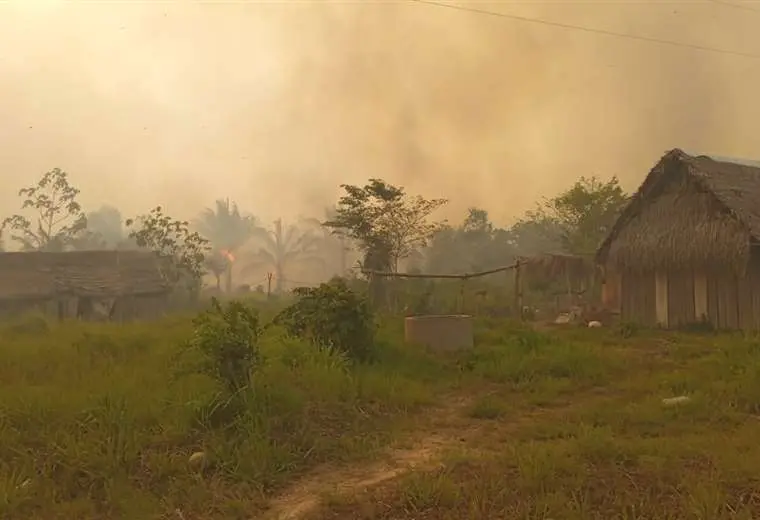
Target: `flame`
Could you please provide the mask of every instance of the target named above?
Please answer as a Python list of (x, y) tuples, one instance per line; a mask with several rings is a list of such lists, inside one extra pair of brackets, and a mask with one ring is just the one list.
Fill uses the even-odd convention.
[(221, 250), (220, 251), (221, 255), (225, 257), (230, 263), (234, 263), (236, 259), (234, 255), (229, 250), (223, 249)]

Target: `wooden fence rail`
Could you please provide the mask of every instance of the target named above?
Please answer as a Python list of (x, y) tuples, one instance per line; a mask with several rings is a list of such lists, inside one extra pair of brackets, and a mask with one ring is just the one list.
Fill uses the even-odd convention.
[(521, 277), (520, 261), (519, 260), (513, 264), (484, 271), (472, 273), (450, 274), (405, 273), (389, 272), (370, 270), (362, 270), (362, 273), (371, 280), (376, 277), (387, 278), (428, 279), (457, 279), (463, 282), (461, 290), (461, 304), (464, 308), (464, 284), (467, 280), (501, 272), (505, 272), (514, 269), (515, 273), (514, 296), (514, 302), (516, 311), (522, 315), (523, 299)]

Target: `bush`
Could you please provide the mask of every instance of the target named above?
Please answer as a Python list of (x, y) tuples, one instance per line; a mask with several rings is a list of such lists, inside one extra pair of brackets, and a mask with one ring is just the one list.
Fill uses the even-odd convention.
[(273, 321), (282, 326), (288, 335), (308, 340), (319, 349), (333, 349), (344, 354), (349, 359), (359, 361), (368, 361), (372, 357), (374, 342), (375, 326), (374, 319), (366, 300), (349, 289), (344, 280), (336, 279), (313, 288), (298, 288), (293, 292), (299, 297), (298, 301), (285, 309)]
[(251, 382), (251, 374), (260, 360), (259, 342), (263, 329), (260, 324), (258, 312), (238, 301), (231, 301), (223, 305), (216, 298), (212, 298), (212, 308), (198, 315), (193, 321), (194, 327), (194, 337), (191, 341), (191, 346), (201, 352), (204, 357), (202, 371), (222, 384), (230, 394), (235, 395), (249, 386)]

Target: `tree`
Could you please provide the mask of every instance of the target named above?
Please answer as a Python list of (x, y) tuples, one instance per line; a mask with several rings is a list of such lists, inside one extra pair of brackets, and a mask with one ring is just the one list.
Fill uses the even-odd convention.
[(562, 248), (567, 254), (590, 255), (595, 252), (600, 243), (609, 232), (611, 227), (627, 202), (629, 198), (620, 186), (617, 178), (613, 177), (605, 183), (594, 177), (581, 177), (574, 185), (554, 198), (545, 200), (536, 211), (528, 214), (530, 221), (546, 230), (550, 230), (556, 233)]
[(23, 197), (22, 210), (31, 209), (36, 214), (35, 223), (24, 215), (17, 214), (3, 220), (2, 231), (10, 230), (12, 239), (20, 244), (23, 251), (63, 251), (71, 247), (73, 242), (86, 228), (86, 218), (77, 199), (80, 191), (69, 183), (68, 174), (59, 167), (45, 173), (36, 185), (19, 190), (19, 196)]
[(236, 254), (240, 248), (248, 242), (255, 233), (257, 228), (256, 222), (253, 216), (241, 214), (236, 203), (226, 199), (215, 201), (215, 208), (206, 208), (196, 220), (195, 225), (202, 235), (208, 238), (216, 251), (211, 260), (212, 272), (222, 266), (226, 275), (225, 290), (230, 293), (232, 289), (232, 267)]
[[(228, 257), (221, 251), (212, 251), (204, 258), (204, 268), (215, 277), (215, 286), (217, 290), (221, 290), (221, 276), (226, 273), (229, 273), (232, 263)], [(229, 282), (229, 276), (227, 281)]]
[(100, 237), (103, 243), (106, 248), (114, 248), (123, 243), (124, 239), (123, 218), (119, 209), (115, 207), (107, 205), (103, 205), (98, 210), (87, 213), (87, 230)]
[(431, 214), (446, 203), (446, 199), (426, 199), (420, 196), (409, 196), (402, 187), (397, 187), (378, 179), (370, 179), (366, 186), (340, 185), (346, 193), (339, 199), (335, 216), (323, 224), (338, 233), (354, 240), (364, 254), (364, 268), (397, 271), (400, 260), (407, 258), (415, 251), (425, 247), (431, 237), (440, 227), (440, 223), (432, 223), (428, 220)]
[(245, 271), (247, 272), (267, 266), (273, 269), (275, 277), (275, 290), (280, 293), (283, 289), (284, 277), (289, 267), (299, 263), (303, 264), (307, 263), (322, 264), (323, 260), (319, 254), (319, 237), (310, 230), (304, 230), (294, 225), (283, 226), (282, 219), (276, 219), (272, 229), (258, 229), (255, 234), (262, 246), (256, 254), (253, 262), (246, 266)]
[(511, 261), (515, 254), (514, 245), (510, 242), (508, 232), (494, 226), (490, 219), (487, 211), (479, 208), (470, 208), (463, 222), (458, 227), (444, 226), (431, 240), (430, 247), (426, 250), (427, 270), (433, 272), (474, 272), (486, 270), (506, 265)]
[(196, 232), (191, 232), (187, 221), (176, 220), (164, 214), (161, 206), (157, 206), (149, 214), (126, 220), (126, 226), (130, 228), (129, 237), (133, 239), (139, 247), (149, 249), (168, 262), (170, 281), (176, 285), (184, 281), (192, 294), (196, 294), (200, 288), (200, 282), (205, 270), (205, 257), (209, 250), (208, 240)]
[(70, 248), (77, 250), (105, 250), (126, 247), (127, 243), (123, 234), (122, 223), (122, 217), (119, 210), (111, 206), (103, 206), (98, 210), (94, 211), (87, 214), (87, 221), (86, 228), (70, 241)]
[(528, 211), (526, 215), (512, 226), (508, 231), (509, 239), (519, 256), (531, 256), (543, 253), (566, 253), (561, 236), (561, 230), (557, 222), (540, 212)]
[(310, 218), (305, 218), (301, 219), (301, 224), (306, 228), (311, 230), (318, 238), (318, 247), (320, 254), (325, 260), (326, 266), (331, 271), (326, 275), (346, 276), (348, 265), (348, 254), (351, 250), (350, 244), (348, 240), (344, 235), (333, 233), (333, 230), (323, 225), (323, 221), (328, 221), (334, 218), (336, 211), (335, 207), (326, 207), (324, 210), (324, 219)]

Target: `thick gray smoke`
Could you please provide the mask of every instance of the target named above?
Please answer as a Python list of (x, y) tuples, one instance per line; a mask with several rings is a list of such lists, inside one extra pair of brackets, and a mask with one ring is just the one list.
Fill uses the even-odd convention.
[[(409, 190), (451, 199), (452, 216), (471, 205), (483, 206), (504, 223), (581, 175), (618, 176), (632, 189), (664, 150), (676, 147), (725, 155), (760, 156), (755, 134), (760, 61), (604, 36), (405, 2), (304, 2), (255, 4), (34, 2), (0, 5), (0, 166), (5, 188), (0, 194), (2, 213), (16, 210), (15, 190), (56, 165), (70, 171), (88, 204), (112, 203), (131, 214), (161, 203), (178, 215), (188, 216), (217, 198), (231, 196), (243, 207), (266, 218), (319, 212), (338, 195), (337, 185), (378, 176), (407, 186)], [(624, 3), (472, 2), (483, 9), (760, 54), (759, 16), (711, 3)]]

